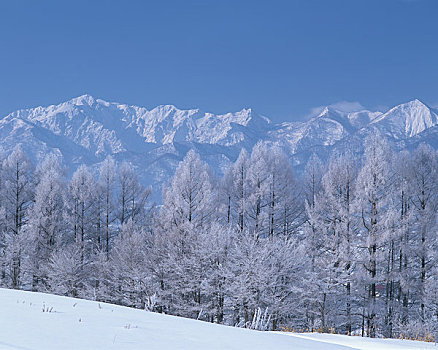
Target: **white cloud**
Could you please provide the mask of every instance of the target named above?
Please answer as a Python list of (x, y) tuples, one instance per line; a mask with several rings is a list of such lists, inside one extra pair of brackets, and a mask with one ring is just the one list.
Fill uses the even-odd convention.
[(366, 108), (358, 102), (351, 102), (345, 101), (341, 101), (330, 105), (330, 107), (331, 107), (338, 110), (346, 112), (353, 112), (363, 110)]

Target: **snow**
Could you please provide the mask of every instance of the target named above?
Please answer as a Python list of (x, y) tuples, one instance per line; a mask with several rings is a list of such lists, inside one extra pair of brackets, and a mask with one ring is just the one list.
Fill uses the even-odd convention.
[(318, 333), (304, 334), (286, 333), (296, 338), (315, 340), (327, 343), (348, 346), (356, 349), (371, 350), (390, 350), (425, 349), (437, 349), (438, 347), (435, 343), (428, 343), (416, 341), (393, 339), (375, 339), (357, 336), (352, 336), (350, 337), (342, 335), (332, 334), (322, 334)]
[(398, 105), (374, 120), (372, 123), (376, 125), (387, 134), (395, 138), (408, 138), (413, 137), (430, 128), (438, 124), (438, 114), (432, 109), (417, 99), (404, 104)]
[(234, 349), (238, 350), (249, 349), (306, 349), (310, 350), (323, 349), (370, 349), (374, 350), (387, 349), (436, 349), (434, 344), (410, 341), (371, 339), (323, 334), (303, 334), (272, 332), (261, 332), (219, 325), (172, 316), (165, 315), (103, 303), (39, 293), (4, 289), (0, 289), (0, 349), (8, 350), (17, 349), (35, 350), (66, 349), (152, 349), (177, 349), (186, 350), (209, 349)]
[[(162, 349), (200, 350), (209, 349), (250, 349), (254, 350), (271, 348), (276, 350), (287, 349), (321, 349), (321, 343), (316, 341), (266, 332), (260, 332), (212, 324), (204, 322), (165, 315), (108, 304), (38, 293), (0, 289), (0, 349), (32, 349), (36, 350), (65, 349), (121, 349)], [(324, 349), (349, 349), (339, 345), (324, 345)], [(50, 312), (42, 312), (43, 308)]]
[(138, 169), (143, 183), (154, 187), (153, 196), (159, 196), (162, 184), (169, 180), (170, 176), (175, 170), (177, 162), (182, 159), (190, 148), (195, 148), (216, 172), (221, 174), (224, 168), (236, 159), (242, 148), (249, 150), (260, 140), (281, 146), (290, 154), (295, 164), (305, 164), (311, 153), (316, 152), (321, 159), (329, 158), (328, 150), (341, 152), (352, 143), (351, 138), (358, 135), (355, 145), (361, 145), (365, 137), (376, 127), (385, 135), (395, 140), (407, 140), (438, 125), (437, 111), (416, 100), (395, 107), (384, 113), (367, 111), (342, 111), (331, 106), (321, 109), (319, 114), (304, 122), (273, 123), (267, 118), (256, 113), (250, 108), (235, 112), (220, 114), (207, 113), (197, 109), (179, 109), (172, 105), (158, 106), (152, 109), (101, 100), (86, 94), (56, 105), (19, 110), (0, 119), (0, 141), (5, 153), (10, 153), (17, 143), (21, 143), (34, 162), (40, 161), (45, 154), (52, 152), (63, 155), (66, 167), (72, 172), (82, 163), (97, 165), (110, 154), (118, 161), (129, 161)]

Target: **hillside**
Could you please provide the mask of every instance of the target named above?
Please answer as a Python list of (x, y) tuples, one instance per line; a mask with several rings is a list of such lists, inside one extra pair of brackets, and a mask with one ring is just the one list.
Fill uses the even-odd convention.
[(374, 350), (385, 349), (435, 349), (434, 344), (395, 340), (381, 340), (331, 335), (309, 334), (281, 334), (270, 332), (259, 332), (148, 312), (109, 304), (57, 296), (46, 294), (4, 289), (0, 289), (0, 349), (10, 350), (15, 349), (40, 350), (61, 349), (162, 349), (200, 350), (207, 349), (234, 349), (238, 350), (249, 349), (253, 350), (270, 348), (278, 350), (285, 349), (370, 349)]
[[(0, 308), (2, 312), (0, 319), (0, 349), (7, 349), (87, 349), (149, 349), (174, 349), (191, 350), (218, 349), (254, 350), (272, 347), (278, 350), (285, 349), (319, 349), (322, 344), (315, 341), (289, 337), (279, 334), (260, 332), (211, 324), (205, 322), (158, 314), (114, 305), (37, 293), (0, 289)], [(323, 346), (327, 349), (347, 349), (346, 347), (334, 345)]]

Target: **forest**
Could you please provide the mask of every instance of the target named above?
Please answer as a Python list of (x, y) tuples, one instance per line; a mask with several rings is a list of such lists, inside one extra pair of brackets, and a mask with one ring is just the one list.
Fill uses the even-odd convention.
[(279, 147), (258, 142), (250, 152), (243, 149), (235, 162), (226, 169), (223, 176), (216, 175), (194, 150), (189, 151), (162, 192), (162, 201), (157, 206), (151, 199), (152, 189), (141, 185), (133, 165), (108, 157), (96, 169), (82, 165), (69, 177), (61, 159), (50, 153), (40, 164), (33, 164), (20, 146), (2, 156), (0, 174), (0, 287), (46, 292), (113, 303), (163, 313), (234, 326), (264, 330), (323, 331), (366, 336), (429, 339), (438, 333), (438, 229), (436, 213), (438, 208), (438, 153), (424, 143), (411, 152), (396, 150), (377, 132), (367, 138), (363, 156), (350, 151), (333, 155), (326, 163), (312, 155), (302, 174), (295, 174), (288, 156)]

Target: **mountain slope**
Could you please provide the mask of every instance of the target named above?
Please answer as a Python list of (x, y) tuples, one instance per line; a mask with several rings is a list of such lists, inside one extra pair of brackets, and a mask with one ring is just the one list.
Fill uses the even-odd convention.
[(216, 349), (225, 350), (290, 349), (316, 350), (321, 349), (362, 349), (366, 350), (393, 349), (435, 349), (434, 344), (411, 341), (361, 338), (327, 334), (298, 334), (270, 332), (262, 332), (213, 324), (204, 322), (103, 303), (46, 294), (4, 289), (0, 289), (0, 309), (2, 313), (0, 320), (0, 348), (7, 350), (24, 349), (28, 350), (75, 349), (117, 349), (121, 350), (134, 349), (170, 349), (193, 350)]
[(2, 312), (0, 319), (0, 349), (7, 349), (89, 349), (120, 349), (174, 349), (189, 350), (220, 349), (235, 350), (249, 349), (253, 350), (271, 348), (280, 349), (351, 349), (340, 345), (335, 345), (268, 332), (261, 332), (218, 325), (200, 321), (165, 315), (103, 303), (44, 294), (4, 289), (0, 289), (0, 308)]
[(190, 148), (195, 148), (217, 173), (221, 173), (236, 158), (243, 147), (249, 150), (260, 140), (281, 146), (289, 155), (299, 171), (313, 152), (325, 159), (334, 151), (341, 151), (348, 147), (360, 153), (364, 138), (377, 129), (395, 142), (397, 148), (412, 147), (423, 141), (438, 146), (435, 135), (438, 131), (438, 112), (418, 100), (399, 105), (383, 113), (366, 111), (345, 112), (332, 107), (323, 108), (319, 114), (304, 122), (274, 123), (250, 109), (219, 115), (203, 112), (198, 109), (182, 110), (170, 105), (160, 106), (151, 109), (95, 99), (87, 94), (59, 104), (16, 111), (0, 119), (0, 137), (2, 149), (8, 154), (19, 142), (35, 162), (52, 152), (62, 155), (71, 174), (80, 163), (96, 166), (108, 155), (112, 155), (118, 161), (130, 161), (137, 167), (141, 180), (147, 185), (153, 185), (156, 200), (160, 197), (162, 184), (168, 180), (178, 163)]
[(52, 152), (62, 155), (68, 168), (72, 171), (80, 164), (96, 165), (108, 155), (112, 155), (119, 161), (131, 161), (138, 169), (144, 183), (158, 186), (167, 179), (189, 148), (195, 147), (207, 157), (212, 157), (211, 161), (216, 167), (237, 155), (233, 148), (244, 146), (251, 148), (270, 125), (268, 119), (255, 115), (249, 108), (239, 112), (220, 115), (202, 112), (196, 109), (190, 110), (180, 110), (173, 106), (159, 106), (151, 110), (141, 107), (108, 102), (84, 95), (60, 104), (23, 110), (12, 113), (0, 120), (0, 141), (5, 152), (10, 152), (19, 142), (34, 161), (40, 160), (45, 154)]
[(372, 124), (381, 130), (383, 134), (389, 137), (397, 139), (409, 138), (418, 135), (424, 131), (437, 125), (438, 123), (438, 113), (417, 99), (416, 99), (407, 103), (396, 106), (372, 121)]
[(320, 113), (312, 118), (308, 121), (299, 123), (296, 122), (280, 124), (275, 130), (268, 132), (269, 137), (274, 142), (287, 148), (292, 155), (301, 152), (320, 146), (332, 146), (338, 142), (352, 135), (372, 121), (382, 113), (378, 112), (362, 111), (348, 113), (329, 107), (325, 107)]

